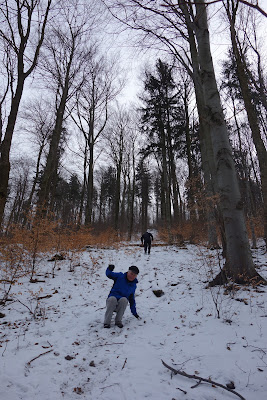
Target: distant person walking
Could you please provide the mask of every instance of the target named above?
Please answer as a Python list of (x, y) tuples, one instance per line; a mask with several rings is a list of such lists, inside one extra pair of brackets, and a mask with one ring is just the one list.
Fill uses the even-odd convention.
[(120, 272), (117, 273), (113, 272), (115, 266), (110, 264), (106, 270), (106, 276), (114, 281), (114, 283), (106, 302), (106, 311), (104, 321), (104, 328), (110, 328), (111, 319), (114, 311), (116, 314), (115, 321), (115, 325), (119, 327), (119, 328), (123, 328), (122, 319), (123, 316), (128, 303), (129, 301), (131, 312), (137, 319), (141, 319), (140, 318), (136, 311), (135, 294), (136, 287), (138, 282), (137, 277), (139, 270), (136, 266), (130, 266), (128, 271), (124, 273)]
[(141, 237), (141, 241), (144, 247), (144, 252), (150, 254), (151, 244), (151, 243), (153, 240), (153, 235), (151, 233), (147, 232), (145, 232)]

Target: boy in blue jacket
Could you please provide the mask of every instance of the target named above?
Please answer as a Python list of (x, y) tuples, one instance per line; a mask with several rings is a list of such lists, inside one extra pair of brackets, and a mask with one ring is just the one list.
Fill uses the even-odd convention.
[(114, 281), (114, 283), (106, 302), (106, 311), (104, 321), (104, 328), (110, 328), (110, 325), (113, 312), (116, 312), (115, 325), (121, 328), (123, 327), (122, 320), (125, 310), (129, 301), (130, 304), (130, 308), (133, 315), (138, 319), (140, 319), (136, 311), (135, 295), (136, 285), (138, 283), (137, 276), (140, 270), (135, 266), (131, 266), (127, 272), (123, 273), (121, 272), (117, 273), (113, 272), (115, 266), (110, 264), (106, 271), (106, 276)]

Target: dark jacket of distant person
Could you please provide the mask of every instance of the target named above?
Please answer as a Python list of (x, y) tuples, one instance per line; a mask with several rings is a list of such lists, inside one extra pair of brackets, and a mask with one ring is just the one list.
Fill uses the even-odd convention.
[(145, 232), (141, 237), (141, 241), (143, 245), (146, 241), (146, 243), (150, 243), (151, 244), (152, 239), (153, 241), (153, 235), (149, 232)]

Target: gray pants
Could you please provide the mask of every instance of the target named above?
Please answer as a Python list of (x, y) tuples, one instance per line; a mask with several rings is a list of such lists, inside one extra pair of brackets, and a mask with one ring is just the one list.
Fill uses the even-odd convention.
[(125, 297), (120, 298), (118, 301), (116, 297), (112, 296), (111, 296), (107, 299), (106, 304), (106, 311), (104, 320), (104, 324), (110, 324), (113, 312), (116, 312), (115, 323), (120, 323), (122, 322), (122, 318), (128, 303), (128, 299)]

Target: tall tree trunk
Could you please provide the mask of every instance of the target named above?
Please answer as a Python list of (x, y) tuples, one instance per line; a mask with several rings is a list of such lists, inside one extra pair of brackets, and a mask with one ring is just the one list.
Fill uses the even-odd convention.
[(121, 227), (121, 231), (124, 233), (126, 230), (127, 223), (126, 222), (126, 203), (127, 185), (127, 176), (125, 170), (123, 173), (123, 186), (121, 204), (120, 215)]
[(87, 154), (88, 150), (87, 141), (86, 143), (84, 152), (83, 169), (83, 181), (81, 193), (79, 209), (77, 225), (78, 228), (80, 228), (82, 222), (84, 203), (85, 195), (87, 176)]
[(44, 171), (41, 181), (38, 199), (38, 206), (43, 215), (45, 215), (48, 207), (49, 207), (49, 198), (53, 191), (53, 188), (56, 183), (57, 177), (57, 173), (59, 162), (59, 145), (62, 132), (62, 128), (67, 95), (67, 88), (65, 88), (64, 94), (61, 99), (59, 107), (57, 111), (55, 126), (53, 131), (48, 154)]
[(59, 145), (62, 134), (63, 123), (65, 110), (67, 102), (68, 95), (70, 84), (70, 78), (71, 66), (73, 61), (75, 48), (75, 40), (73, 40), (71, 51), (67, 65), (66, 74), (64, 78), (64, 85), (63, 87), (59, 105), (57, 110), (56, 117), (55, 126), (53, 131), (49, 150), (43, 175), (41, 181), (39, 193), (38, 203), (38, 207), (42, 214), (45, 215), (48, 207), (49, 207), (49, 196), (53, 195), (53, 191), (55, 190), (57, 178), (57, 173), (59, 162)]
[(10, 170), (10, 152), (13, 135), (19, 107), (24, 87), (25, 77), (21, 66), (20, 70), (18, 72), (19, 75), (18, 78), (17, 86), (14, 98), (12, 99), (11, 110), (8, 119), (8, 121), (4, 138), (1, 144), (0, 171), (0, 224), (1, 226), (4, 213), (5, 205), (7, 200), (8, 190), (8, 186)]
[(24, 227), (27, 221), (28, 217), (28, 216), (32, 203), (32, 201), (36, 188), (39, 177), (40, 171), (41, 158), (44, 148), (45, 144), (43, 143), (42, 143), (39, 150), (38, 155), (36, 166), (36, 170), (30, 194), (27, 200), (24, 205), (24, 212), (22, 224), (23, 224)]
[[(206, 213), (207, 211), (208, 239), (208, 246), (211, 248), (219, 248), (216, 229), (216, 222), (218, 222), (221, 234), (221, 239), (224, 251), (226, 251), (226, 244), (224, 231), (224, 227), (221, 221), (220, 210), (215, 211), (214, 203), (211, 200), (217, 191), (217, 186), (215, 174), (215, 163), (210, 134), (209, 117), (209, 110), (205, 105), (205, 99), (203, 86), (201, 76), (201, 69), (199, 62), (198, 50), (196, 46), (195, 37), (189, 13), (187, 7), (183, 3), (179, 2), (181, 8), (184, 14), (188, 32), (188, 38), (192, 62), (193, 71), (192, 75), (196, 97), (197, 107), (199, 119), (199, 137), (201, 154), (202, 166), (204, 177), (205, 187), (205, 191), (207, 202)], [(188, 160), (189, 166), (191, 166), (191, 176), (189, 168), (189, 178), (193, 178), (191, 164)], [(188, 158), (190, 161), (190, 148), (187, 148), (187, 154)], [(190, 195), (192, 196), (191, 200), (193, 201), (193, 193)], [(189, 142), (189, 137), (186, 141)], [(190, 188), (190, 193), (193, 191)]]
[(235, 29), (235, 12), (234, 10), (232, 16), (230, 10), (228, 7), (227, 13), (230, 24), (231, 40), (236, 63), (237, 73), (248, 119), (252, 134), (253, 141), (256, 149), (261, 176), (261, 184), (263, 200), (264, 235), (264, 239), (267, 247), (267, 151), (261, 137), (261, 133), (258, 118), (258, 113), (252, 98), (252, 94), (249, 87), (249, 81), (248, 76), (245, 71), (246, 71), (245, 61), (239, 50), (237, 35)]
[(135, 163), (135, 159), (134, 150), (133, 148), (132, 159), (132, 165), (133, 175), (132, 180), (132, 184), (131, 186), (130, 173), (128, 179), (129, 196), (129, 200), (128, 209), (129, 209), (128, 216), (128, 240), (131, 240), (132, 235), (133, 231), (134, 217), (134, 208), (135, 188), (136, 180)]
[(93, 139), (90, 134), (89, 139), (90, 143), (89, 144), (89, 167), (88, 174), (87, 195), (87, 200), (85, 214), (85, 223), (86, 225), (91, 224), (92, 220), (93, 200), (93, 191), (94, 187), (93, 183), (93, 179), (94, 155), (94, 145), (92, 141)]
[(217, 86), (216, 81), (210, 47), (209, 33), (207, 19), (206, 6), (204, 0), (196, 0), (195, 4), (197, 12), (194, 23), (196, 38), (198, 46), (198, 52), (201, 71), (201, 76), (205, 99), (206, 108), (209, 112), (209, 121), (211, 139), (215, 161), (216, 173), (220, 207), (222, 214), (227, 244), (226, 253), (226, 262), (222, 272), (217, 276), (211, 284), (220, 284), (227, 275), (237, 282), (244, 282), (253, 278), (260, 278), (254, 266), (250, 249), (247, 233), (243, 209), (243, 204), (241, 198), (234, 164), (226, 126)]
[(165, 132), (164, 128), (162, 125), (161, 134), (161, 140), (162, 162), (162, 181), (164, 193), (165, 202), (164, 219), (167, 229), (170, 229), (171, 223), (171, 207), (170, 192), (169, 177), (167, 163), (167, 154), (166, 150), (167, 148), (166, 144), (167, 144)]
[(251, 232), (252, 240), (252, 248), (256, 248), (257, 247), (256, 242), (256, 238), (253, 219), (252, 194), (250, 188), (249, 172), (247, 164), (247, 158), (242, 147), (242, 143), (241, 132), (239, 124), (237, 118), (237, 112), (234, 97), (232, 100), (233, 108), (233, 112), (237, 133), (238, 136), (239, 150), (241, 156), (242, 170), (243, 174), (241, 178), (245, 183), (245, 188), (247, 203), (247, 214), (249, 222)]
[(118, 233), (119, 227), (119, 221), (120, 201), (120, 192), (121, 178), (122, 162), (123, 154), (124, 142), (123, 137), (123, 133), (121, 130), (120, 135), (120, 147), (118, 161), (116, 175), (115, 199), (114, 210), (114, 228)]
[[(166, 113), (167, 111), (167, 142), (168, 146), (169, 164), (169, 191), (172, 192), (173, 196), (173, 204), (174, 220), (174, 224), (177, 224), (179, 220), (179, 212), (178, 199), (177, 182), (176, 171), (172, 142), (172, 135), (170, 123), (170, 118), (169, 105), (167, 101)], [(166, 92), (166, 98), (168, 102), (168, 95)]]
[[(25, 80), (32, 72), (35, 69), (44, 37), (46, 25), (51, 3), (52, 0), (47, 0), (47, 4), (43, 18), (43, 22), (39, 21), (40, 25), (39, 28), (37, 44), (34, 51), (32, 61), (31, 61), (27, 71), (24, 71), (25, 53), (28, 42), (30, 38), (32, 23), (32, 18), (34, 10), (39, 3), (38, 1), (32, 2), (29, 4), (20, 4), (17, 1), (17, 10), (12, 10), (12, 14), (17, 12), (16, 17), (20, 42), (18, 46), (13, 33), (11, 20), (9, 19), (10, 11), (6, 2), (3, 14), (10, 29), (10, 37), (6, 36), (2, 31), (2, 37), (15, 52), (17, 60), (17, 82), (15, 94), (11, 101), (11, 106), (4, 138), (1, 144), (0, 171), (0, 227), (2, 224), (5, 206), (7, 200), (8, 186), (10, 170), (10, 152), (13, 135), (17, 118), (20, 103), (22, 96)], [(22, 23), (22, 12), (27, 11), (23, 25)]]

